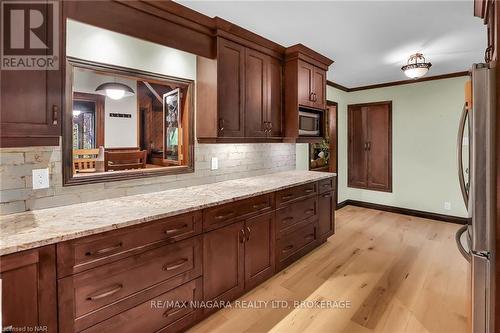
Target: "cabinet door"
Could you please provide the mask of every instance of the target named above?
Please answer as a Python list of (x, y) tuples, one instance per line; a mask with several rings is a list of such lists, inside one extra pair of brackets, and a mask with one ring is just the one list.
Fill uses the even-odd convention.
[(204, 296), (205, 300), (211, 300), (215, 299), (222, 300), (232, 300), (239, 296), (244, 289), (244, 222), (238, 222), (216, 230), (204, 234), (203, 255), (203, 280)]
[(312, 97), (313, 81), (312, 83), (314, 67), (306, 62), (299, 60), (298, 63), (298, 101), (300, 105), (307, 106), (313, 106)]
[(244, 137), (244, 98), (245, 86), (244, 77), (245, 47), (240, 45), (223, 39), (218, 39), (218, 132), (218, 136), (233, 137)]
[(272, 276), (274, 272), (274, 213), (267, 213), (247, 220), (245, 224), (246, 237), (245, 246), (245, 290), (251, 289), (260, 283)]
[(266, 116), (268, 106), (267, 103), (268, 94), (267, 79), (268, 74), (267, 69), (269, 62), (269, 56), (247, 48), (245, 51), (245, 137), (261, 137), (266, 136), (267, 123)]
[(278, 137), (282, 137), (282, 65), (280, 61), (269, 56), (268, 77), (268, 99), (267, 120), (269, 123), (270, 130), (267, 136)]
[(370, 106), (366, 113), (367, 119), (367, 125), (366, 130), (368, 138), (368, 171), (367, 186), (371, 189), (392, 192), (392, 182), (391, 131), (391, 115), (390, 104), (385, 103)]
[(349, 106), (348, 109), (348, 175), (348, 187), (361, 187), (363, 188), (367, 186), (367, 175), (368, 173), (366, 135), (365, 136), (366, 120), (366, 113), (362, 111), (362, 107), (354, 106)]
[(13, 326), (13, 331), (17, 328), (27, 327), (46, 326), (48, 332), (57, 332), (57, 310), (55, 246), (47, 246), (38, 249), (26, 251), (1, 257), (2, 265), (0, 269), (0, 277), (2, 281), (2, 291), (1, 295), (2, 307), (2, 329)]
[(334, 196), (333, 190), (319, 195), (318, 204), (318, 238), (326, 238), (330, 236), (334, 233)]
[(325, 94), (326, 86), (326, 72), (320, 68), (314, 67), (313, 72), (313, 77), (312, 79), (313, 87), (312, 91), (313, 95), (313, 106), (317, 108), (324, 109), (326, 106)]

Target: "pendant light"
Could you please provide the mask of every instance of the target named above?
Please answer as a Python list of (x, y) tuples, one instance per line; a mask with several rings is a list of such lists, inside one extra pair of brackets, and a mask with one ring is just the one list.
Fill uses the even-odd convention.
[(408, 58), (407, 65), (405, 65), (401, 68), (406, 76), (412, 79), (417, 79), (423, 76), (427, 73), (429, 69), (432, 65), (430, 62), (425, 62), (425, 57), (420, 53), (416, 53), (412, 55)]
[(135, 94), (134, 90), (130, 87), (128, 85), (116, 82), (108, 82), (102, 84), (97, 87), (95, 91), (100, 94), (105, 95), (110, 98), (114, 100), (118, 100), (124, 97), (132, 96)]

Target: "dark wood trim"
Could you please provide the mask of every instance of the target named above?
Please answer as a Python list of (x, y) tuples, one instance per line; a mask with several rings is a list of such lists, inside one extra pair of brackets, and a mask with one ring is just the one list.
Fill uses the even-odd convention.
[(101, 146), (105, 147), (104, 127), (105, 129), (105, 97), (101, 95), (97, 94), (78, 92), (73, 92), (73, 98), (74, 100), (95, 102), (95, 116), (96, 148)]
[(336, 207), (335, 210), (339, 210), (339, 209), (343, 208), (348, 205), (348, 200), (345, 200), (339, 203), (336, 203)]
[(284, 142), (284, 138), (280, 137), (223, 137), (198, 137), (197, 139), (198, 143), (206, 144), (215, 143), (279, 143)]
[(329, 80), (327, 80), (326, 83), (329, 86), (336, 88), (345, 92), (349, 92), (350, 90), (350, 89), (344, 86)]
[(348, 88), (337, 83), (327, 80), (327, 85), (338, 89), (346, 92), (350, 92), (380, 88), (395, 86), (409, 84), (418, 83), (428, 81), (438, 80), (459, 77), (466, 76), (470, 75), (469, 71), (463, 71), (461, 72), (456, 72), (452, 73), (433, 76), (426, 77), (416, 80), (403, 80), (377, 84)]
[(428, 219), (459, 224), (466, 224), (467, 220), (466, 218), (448, 215), (417, 210), (414, 209), (397, 207), (379, 204), (367, 202), (348, 199), (337, 205), (337, 209), (350, 205), (360, 207), (384, 211), (411, 216)]
[[(117, 66), (83, 60), (71, 57), (66, 57), (65, 74), (66, 72), (64, 99), (64, 104), (62, 116), (63, 125), (62, 146), (62, 152), (63, 186), (82, 185), (82, 184), (106, 182), (171, 175), (194, 172), (194, 107), (193, 90), (194, 82), (190, 80), (171, 77), (149, 72)], [(109, 172), (75, 177), (73, 173), (72, 155), (72, 76), (74, 66), (87, 69), (100, 73), (119, 75), (136, 79), (143, 79), (148, 81), (163, 84), (172, 84), (185, 87), (188, 91), (187, 95), (189, 106), (188, 124), (189, 132), (188, 153), (187, 165), (166, 167), (162, 168), (130, 170), (117, 172)]]
[[(335, 126), (335, 150), (336, 156), (335, 171), (336, 175), (335, 180), (335, 191), (334, 193), (335, 197), (334, 201), (336, 205), (337, 204), (338, 198), (338, 177), (339, 173), (338, 162), (339, 155), (338, 154), (338, 127), (339, 129), (338, 122), (338, 116), (339, 112), (338, 103), (330, 100), (326, 100), (326, 103), (327, 107), (330, 106), (335, 106), (336, 110), (335, 121), (336, 122)], [(329, 136), (331, 135), (330, 133)], [(330, 139), (331, 141), (331, 136)]]

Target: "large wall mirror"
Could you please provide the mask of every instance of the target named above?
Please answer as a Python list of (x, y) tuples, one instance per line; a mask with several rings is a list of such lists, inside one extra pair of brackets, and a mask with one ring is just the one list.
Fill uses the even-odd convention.
[[(194, 171), (194, 126), (193, 79), (162, 74), (171, 70), (177, 60), (179, 66), (186, 66), (186, 60), (179, 56), (171, 57), (172, 49), (158, 51), (167, 52), (170, 56), (161, 60), (175, 62), (167, 64), (172, 68), (166, 70), (163, 64), (159, 63), (158, 72), (147, 71), (152, 64), (147, 57), (156, 57), (152, 61), (158, 61), (158, 55), (152, 49), (142, 59), (137, 55), (134, 43), (149, 43), (97, 28), (70, 21), (68, 25), (66, 71), (66, 95), (63, 143), (64, 177), (66, 185), (78, 184), (181, 173)], [(103, 30), (110, 42), (115, 42), (113, 52), (124, 54), (133, 59), (124, 61), (122, 57), (115, 57), (117, 64), (111, 64), (108, 47), (103, 60), (83, 47), (91, 41), (80, 39), (89, 29), (95, 40), (96, 35), (102, 38)], [(128, 63), (138, 65), (134, 68), (121, 66)], [(127, 38), (126, 43), (120, 43), (120, 39)], [(186, 76), (195, 71), (190, 69)], [(72, 40), (73, 35), (77, 41)], [(162, 46), (152, 45), (157, 48)]]

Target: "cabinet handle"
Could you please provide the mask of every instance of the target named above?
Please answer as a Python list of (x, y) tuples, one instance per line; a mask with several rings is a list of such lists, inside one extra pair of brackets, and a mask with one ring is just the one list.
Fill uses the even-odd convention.
[(370, 151), (371, 151), (371, 142), (367, 142), (367, 150)]
[(314, 94), (312, 91), (309, 96), (309, 100), (312, 101), (314, 101)]
[(223, 215), (219, 215), (215, 216), (215, 219), (218, 220), (225, 219), (230, 217), (236, 214), (234, 213), (236, 212), (230, 212), (230, 213)]
[(307, 209), (309, 210), (305, 210), (304, 213), (305, 214), (314, 213), (314, 209)]
[(254, 207), (252, 208), (258, 210), (268, 207), (267, 201), (266, 203), (256, 204), (255, 204), (251, 207)]
[(58, 123), (58, 115), (59, 107), (57, 105), (53, 105), (52, 108), (52, 113), (53, 125), (57, 125)]
[(289, 199), (293, 197), (293, 194), (290, 194), (282, 196), (282, 199), (287, 200), (285, 199)]
[(246, 227), (247, 233), (246, 241), (249, 241), (250, 239), (250, 235), (251, 231), (250, 227)]
[(314, 239), (314, 233), (310, 233), (312, 234), (309, 234), (305, 236), (304, 235), (304, 239), (309, 240), (310, 239)]
[(290, 221), (295, 219), (293, 218), (295, 217), (289, 216), (287, 217), (283, 219), (282, 218), (282, 223), (286, 223), (286, 221)]
[(221, 118), (219, 120), (219, 130), (222, 134), (224, 130), (224, 120), (225, 119)]
[(324, 184), (321, 186), (326, 187), (331, 187), (331, 184)]
[(101, 249), (94, 251), (96, 252), (89, 251), (84, 254), (87, 256), (91, 256), (104, 254), (118, 249), (122, 247), (122, 242), (121, 242), (117, 244), (116, 245)]
[(183, 310), (182, 306), (181, 308), (175, 309), (176, 308), (168, 309), (168, 310), (164, 312), (163, 317), (167, 318), (175, 315)]
[(315, 190), (313, 189), (307, 189), (303, 192), (307, 193), (311, 193)]
[(316, 93), (313, 93), (313, 101), (316, 102), (317, 101), (317, 97)]
[(240, 243), (244, 243), (245, 241), (245, 233), (244, 229), (241, 229), (240, 232), (239, 237)]
[(485, 49), (485, 53), (484, 58), (486, 63), (492, 62), (491, 61), (491, 54), (493, 50), (493, 46), (491, 45), (490, 45)]
[(93, 301), (101, 299), (112, 295), (116, 293), (122, 289), (123, 287), (123, 285), (122, 284), (118, 284), (112, 289), (107, 291), (100, 294), (88, 296), (87, 299), (88, 300)]
[(325, 193), (327, 194), (323, 194), (322, 197), (326, 198), (327, 197), (331, 197), (331, 194), (329, 193)]
[(187, 258), (183, 258), (179, 260), (178, 261), (165, 264), (162, 268), (162, 270), (167, 271), (175, 270), (176, 269), (182, 266), (189, 261), (188, 260)]
[(285, 253), (293, 249), (294, 247), (294, 245), (289, 245), (285, 247), (282, 251), (282, 253)]
[(188, 225), (186, 224), (182, 225), (181, 227), (173, 229), (169, 229), (165, 230), (165, 234), (170, 235), (178, 232), (183, 230), (184, 229), (188, 227)]

